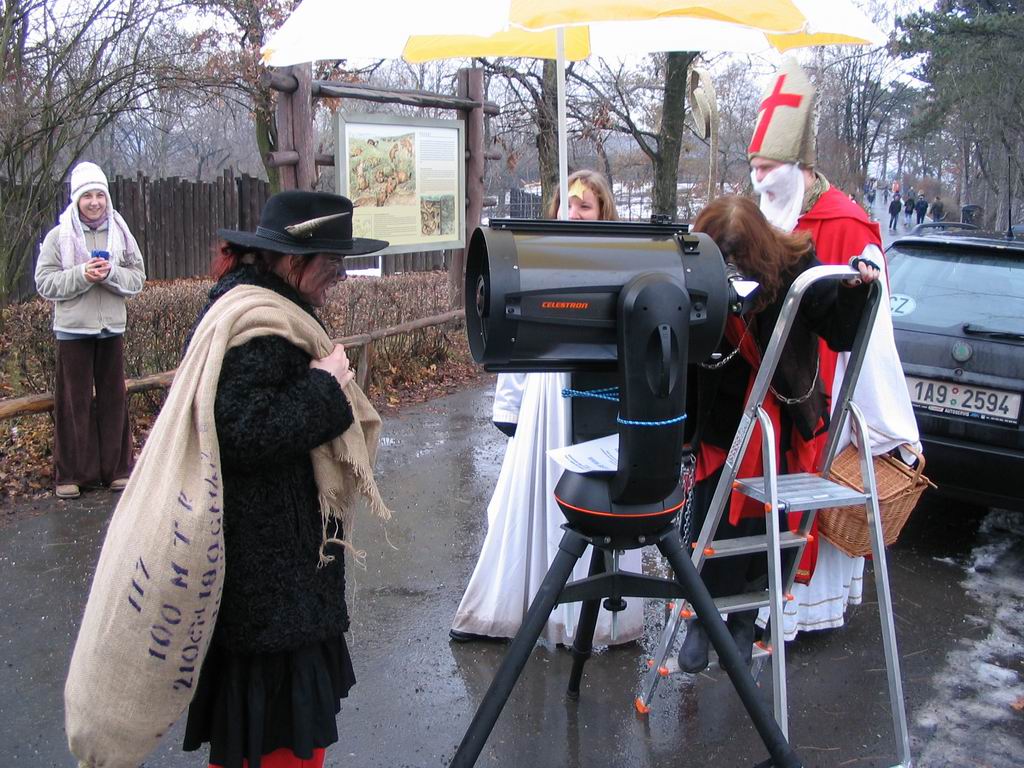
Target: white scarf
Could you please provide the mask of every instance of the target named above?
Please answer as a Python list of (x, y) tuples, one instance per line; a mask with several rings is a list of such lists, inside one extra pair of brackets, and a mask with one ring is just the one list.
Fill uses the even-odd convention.
[(751, 170), (751, 179), (754, 191), (760, 195), (760, 209), (770, 223), (786, 232), (792, 232), (795, 228), (801, 213), (805, 191), (804, 172), (795, 164), (784, 164), (767, 173), (760, 182), (756, 177), (756, 172)]
[[(91, 258), (91, 254), (87, 248), (84, 231), (76, 203), (72, 201), (60, 215), (58, 220), (59, 230), (59, 243), (62, 268), (67, 269), (77, 265), (87, 263)], [(127, 224), (118, 212), (108, 203), (107, 250), (113, 263), (115, 258), (120, 265), (131, 263), (137, 259), (140, 249)]]

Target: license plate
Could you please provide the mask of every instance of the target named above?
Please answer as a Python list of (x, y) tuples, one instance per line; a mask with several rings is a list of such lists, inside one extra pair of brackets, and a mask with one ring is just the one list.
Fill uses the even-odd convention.
[(907, 376), (906, 379), (912, 402), (916, 405), (930, 411), (968, 416), (974, 418), (1015, 424), (1018, 420), (1021, 402), (1021, 394), (976, 386)]

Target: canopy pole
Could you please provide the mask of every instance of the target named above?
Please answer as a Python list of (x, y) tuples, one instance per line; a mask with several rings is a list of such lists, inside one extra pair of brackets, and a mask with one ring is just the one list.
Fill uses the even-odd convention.
[(564, 220), (568, 219), (568, 165), (567, 161), (566, 90), (564, 28), (559, 27), (556, 32), (556, 77), (558, 149), (559, 171), (559, 211), (558, 218)]

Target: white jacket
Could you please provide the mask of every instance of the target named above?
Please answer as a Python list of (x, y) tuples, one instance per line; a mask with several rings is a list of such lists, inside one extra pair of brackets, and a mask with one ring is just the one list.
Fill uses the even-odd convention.
[[(79, 264), (65, 270), (62, 266), (59, 242), (59, 227), (53, 227), (44, 238), (35, 270), (36, 289), (42, 297), (54, 303), (54, 330), (78, 334), (99, 334), (105, 331), (116, 334), (123, 334), (126, 327), (126, 314), (125, 299), (135, 295), (142, 290), (146, 277), (142, 255), (122, 251), (110, 255), (111, 268), (106, 279), (97, 283), (90, 283), (85, 276), (85, 264)], [(85, 228), (86, 245), (89, 250), (107, 250), (107, 224), (95, 231)]]

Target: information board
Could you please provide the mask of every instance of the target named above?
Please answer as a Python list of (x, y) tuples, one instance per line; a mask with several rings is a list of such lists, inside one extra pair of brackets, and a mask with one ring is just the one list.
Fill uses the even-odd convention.
[(465, 144), (463, 123), (457, 120), (415, 119), (383, 114), (339, 114), (336, 118), (336, 156), (337, 190), (354, 202), (353, 236), (387, 240), (391, 244), (382, 254), (465, 247)]

